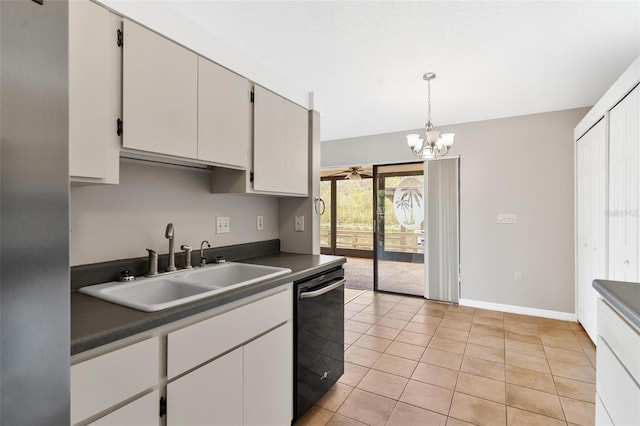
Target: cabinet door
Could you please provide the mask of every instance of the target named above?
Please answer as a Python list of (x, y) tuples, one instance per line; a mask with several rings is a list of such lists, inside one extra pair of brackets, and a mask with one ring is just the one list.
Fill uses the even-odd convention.
[(244, 425), (287, 425), (291, 423), (293, 412), (293, 371), (292, 326), (290, 321), (248, 344), (244, 346)]
[(597, 315), (596, 303), (598, 295), (592, 286), (592, 280), (600, 278), (606, 278), (606, 207), (606, 129), (605, 120), (601, 121), (576, 142), (576, 167), (577, 192), (576, 196), (577, 210), (577, 307), (578, 318), (592, 340), (596, 343)]
[(229, 426), (242, 424), (242, 408), (243, 404), (242, 385), (243, 364), (242, 348), (239, 348), (211, 362), (168, 384), (167, 389), (167, 425), (192, 425), (196, 426), (205, 425), (212, 425)]
[(197, 159), (197, 79), (198, 67), (196, 54), (161, 36), (130, 21), (124, 20), (123, 96), (124, 123), (123, 136), (123, 147), (161, 154)]
[(160, 397), (158, 391), (154, 391), (97, 420), (90, 424), (94, 426), (158, 426), (160, 423), (159, 408), (159, 401)]
[(254, 191), (300, 195), (306, 195), (308, 182), (308, 115), (306, 110), (275, 94), (259, 86), (255, 86), (254, 119)]
[(285, 175), (283, 183), (283, 191), (289, 193), (303, 195), (308, 195), (308, 172), (309, 168), (308, 143), (309, 136), (308, 117), (308, 111), (305, 109), (289, 101), (285, 101), (284, 106), (285, 132), (285, 151), (288, 159), (287, 166), (284, 170)]
[(610, 244), (609, 263), (610, 279), (626, 281), (638, 281), (639, 250), (638, 252), (639, 228), (638, 204), (640, 187), (640, 176), (639, 172), (640, 164), (640, 87), (637, 87), (610, 111), (610, 177), (609, 184), (609, 240)]
[(285, 161), (284, 134), (284, 99), (277, 95), (261, 87), (256, 85), (254, 89), (255, 93), (254, 110), (254, 156), (253, 160), (254, 178), (254, 190), (268, 192), (279, 192), (284, 178), (284, 169), (289, 162)]
[(247, 168), (251, 135), (251, 104), (250, 100), (251, 86), (248, 80), (206, 59), (198, 57), (198, 159), (221, 164)]
[(69, 160), (70, 176), (72, 181), (103, 183), (119, 183), (119, 154), (121, 141), (116, 132), (116, 120), (121, 117), (122, 69), (122, 52), (116, 41), (117, 30), (121, 28), (122, 22), (119, 17), (105, 9), (87, 0), (69, 2)]
[(160, 346), (158, 338), (154, 337), (71, 366), (70, 373), (71, 424), (77, 423), (112, 407), (156, 385), (159, 381), (160, 363)]

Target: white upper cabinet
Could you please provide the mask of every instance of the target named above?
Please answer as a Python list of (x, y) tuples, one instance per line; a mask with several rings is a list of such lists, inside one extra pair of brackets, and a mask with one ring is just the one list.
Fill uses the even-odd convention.
[(125, 19), (124, 24), (123, 95), (124, 124), (123, 135), (123, 146), (130, 149), (188, 158), (197, 158), (198, 148), (197, 136), (198, 102), (198, 56), (185, 48), (143, 27)]
[(306, 196), (308, 192), (308, 112), (303, 108), (279, 96), (268, 90), (256, 85), (255, 89), (254, 114), (254, 146), (253, 150), (254, 174), (253, 188), (256, 192), (277, 193)]
[(122, 70), (122, 51), (117, 42), (117, 32), (122, 28), (122, 19), (109, 11), (87, 0), (69, 1), (69, 158), (70, 178), (72, 182), (117, 184), (119, 180), (119, 155), (121, 140), (116, 131), (116, 123), (121, 116)]
[(204, 58), (198, 57), (198, 149), (197, 158), (201, 160), (236, 167), (247, 168), (249, 160), (249, 152), (251, 141), (251, 85), (248, 80)]
[(610, 250), (609, 257), (610, 279), (625, 281), (639, 281), (639, 218), (638, 214), (640, 189), (640, 86), (636, 86), (627, 96), (610, 111), (610, 166), (609, 189), (609, 238)]

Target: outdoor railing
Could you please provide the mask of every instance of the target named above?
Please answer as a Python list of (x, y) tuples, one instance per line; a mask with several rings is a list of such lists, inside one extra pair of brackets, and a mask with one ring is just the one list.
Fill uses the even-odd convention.
[[(385, 234), (385, 250), (390, 251), (412, 253), (419, 253), (423, 252), (424, 246), (424, 234), (411, 232), (387, 231)], [(338, 229), (336, 232), (336, 248), (362, 250), (373, 250), (373, 231), (361, 230)], [(321, 229), (320, 234), (320, 246), (325, 247), (330, 247), (330, 229)]]

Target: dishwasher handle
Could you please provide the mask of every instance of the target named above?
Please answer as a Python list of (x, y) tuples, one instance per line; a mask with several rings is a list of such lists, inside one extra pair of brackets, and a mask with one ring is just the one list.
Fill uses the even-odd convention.
[(300, 300), (317, 297), (322, 295), (343, 285), (346, 283), (346, 279), (342, 279), (327, 286), (323, 287), (318, 290), (300, 293), (299, 298)]

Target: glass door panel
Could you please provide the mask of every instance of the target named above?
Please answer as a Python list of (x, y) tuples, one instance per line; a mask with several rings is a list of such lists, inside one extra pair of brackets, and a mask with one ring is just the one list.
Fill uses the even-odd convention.
[(376, 290), (424, 296), (425, 292), (425, 275), (424, 262), (425, 240), (425, 198), (423, 162), (397, 165), (381, 166), (376, 167), (374, 174), (376, 197), (376, 223), (374, 267), (375, 286)]
[(356, 180), (336, 180), (336, 231), (335, 254), (370, 258), (373, 247), (373, 201), (372, 197), (373, 185), (373, 179), (368, 178)]
[(324, 204), (324, 210), (320, 218), (320, 246), (322, 254), (332, 254), (332, 246), (333, 248), (332, 239), (332, 180), (321, 180), (320, 185), (320, 196)]

